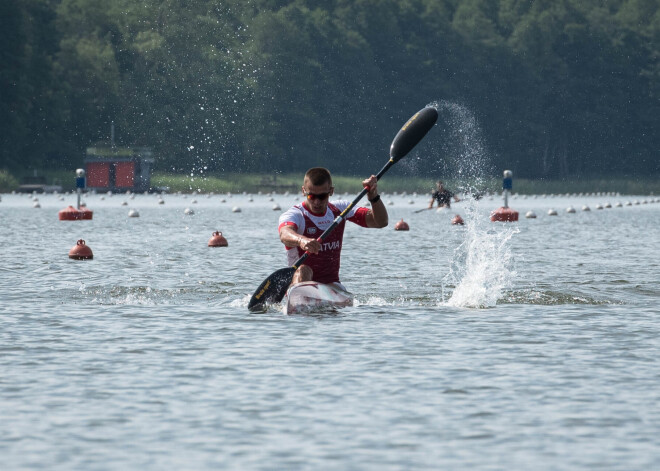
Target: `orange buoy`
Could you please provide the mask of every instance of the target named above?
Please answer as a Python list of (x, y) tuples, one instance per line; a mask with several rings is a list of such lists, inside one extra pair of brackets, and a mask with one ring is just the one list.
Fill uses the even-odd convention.
[(513, 210), (508, 207), (501, 207), (491, 212), (490, 219), (491, 221), (510, 222), (518, 221), (518, 212)]
[(76, 220), (91, 220), (93, 217), (93, 211), (90, 210), (83, 206), (79, 209), (74, 208), (73, 206), (69, 205), (68, 207), (58, 212), (59, 220), (69, 220), (67, 221)]
[(88, 209), (84, 204), (83, 204), (79, 210), (79, 211), (82, 215), (81, 219), (86, 220), (91, 220), (93, 217), (93, 211)]
[(461, 217), (460, 215), (456, 214), (454, 218), (452, 219), (451, 223), (454, 225), (464, 225), (464, 221)]
[(228, 243), (226, 239), (222, 234), (221, 232), (217, 231), (215, 231), (210, 239), (209, 238), (208, 245), (210, 247), (227, 247)]
[(402, 219), (396, 223), (394, 227), (394, 230), (401, 231), (408, 231), (409, 229), (409, 225)]
[(69, 254), (69, 258), (79, 260), (93, 259), (93, 255), (92, 251), (90, 247), (86, 245), (85, 240), (79, 239), (76, 245), (70, 250)]

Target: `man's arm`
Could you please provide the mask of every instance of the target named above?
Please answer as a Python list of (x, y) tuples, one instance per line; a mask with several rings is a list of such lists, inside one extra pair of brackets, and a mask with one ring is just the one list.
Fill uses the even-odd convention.
[(321, 248), (321, 244), (315, 239), (309, 238), (297, 233), (291, 225), (285, 225), (287, 226), (282, 226), (279, 232), (281, 242), (288, 247), (298, 247), (313, 254), (317, 254)]
[(388, 226), (388, 214), (385, 205), (378, 195), (377, 184), (377, 177), (373, 175), (362, 182), (363, 186), (369, 188), (367, 196), (370, 201), (377, 198), (377, 201), (371, 202), (371, 208), (366, 215), (365, 220), (367, 227), (372, 228), (382, 228)]
[(367, 214), (365, 219), (367, 226), (371, 228), (382, 228), (388, 226), (388, 214), (385, 206), (382, 200), (378, 200), (377, 202), (373, 203), (371, 209)]
[[(429, 202), (428, 210), (433, 208), (433, 205), (436, 200), (437, 191), (435, 190), (433, 191), (431, 191), (431, 199)], [(438, 203), (438, 207), (440, 205), (439, 201)]]

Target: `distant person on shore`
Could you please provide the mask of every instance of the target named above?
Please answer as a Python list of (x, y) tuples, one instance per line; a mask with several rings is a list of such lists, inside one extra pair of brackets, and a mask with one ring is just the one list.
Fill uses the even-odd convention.
[(432, 208), (435, 201), (437, 201), (438, 208), (444, 208), (442, 207), (451, 208), (451, 200), (452, 198), (457, 202), (461, 200), (450, 191), (443, 187), (443, 181), (436, 181), (436, 189), (432, 193), (432, 197), (429, 203), (428, 209)]

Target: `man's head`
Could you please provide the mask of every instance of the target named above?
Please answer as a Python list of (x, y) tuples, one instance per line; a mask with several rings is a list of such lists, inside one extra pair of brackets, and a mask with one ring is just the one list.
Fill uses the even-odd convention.
[(443, 188), (443, 182), (441, 181), (437, 181), (436, 184), (438, 190), (442, 190)]
[(329, 198), (333, 194), (334, 190), (330, 173), (327, 169), (320, 167), (315, 167), (308, 170), (305, 175), (302, 190), (303, 194), (306, 198), (305, 205), (313, 212), (318, 214), (326, 212)]

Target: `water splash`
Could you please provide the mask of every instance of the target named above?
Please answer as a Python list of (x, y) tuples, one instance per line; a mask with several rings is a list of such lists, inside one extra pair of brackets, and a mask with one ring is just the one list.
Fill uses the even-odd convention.
[[(509, 242), (514, 235), (520, 231), (517, 227), (499, 225), (487, 231), (483, 226), (486, 219), (483, 214), (472, 214), (478, 212), (475, 207), (468, 210), (466, 219), (466, 239), (455, 249), (450, 270), (443, 280), (443, 299), (447, 299), (443, 304), (454, 307), (485, 308), (494, 307), (502, 296), (505, 290), (512, 287), (516, 272), (512, 269), (513, 261), (512, 253)], [(445, 288), (452, 286), (456, 286), (451, 293), (445, 293)]]
[(459, 103), (442, 100), (434, 102), (429, 105), (435, 107), (441, 116), (440, 122), (444, 127), (444, 136), (441, 151), (442, 159), (437, 163), (437, 167), (441, 174), (450, 176), (459, 181), (457, 190), (466, 195), (477, 195), (483, 193), (486, 181), (494, 174), (490, 155), (484, 143), (483, 133), (476, 117), (470, 109)]
[(462, 210), (466, 228), (464, 241), (454, 250), (450, 270), (443, 280), (443, 290), (442, 297), (445, 305), (456, 307), (482, 308), (495, 306), (504, 291), (511, 286), (515, 273), (512, 269), (512, 257), (509, 241), (519, 229), (508, 226), (493, 226), (483, 212), (479, 210), (477, 201), (484, 190), (485, 183), (494, 172), (489, 153), (486, 148), (480, 126), (474, 114), (466, 107), (458, 103), (445, 101), (431, 103), (441, 113), (447, 137), (442, 145), (442, 152), (445, 156), (439, 170), (457, 180), (457, 189), (463, 200)]

